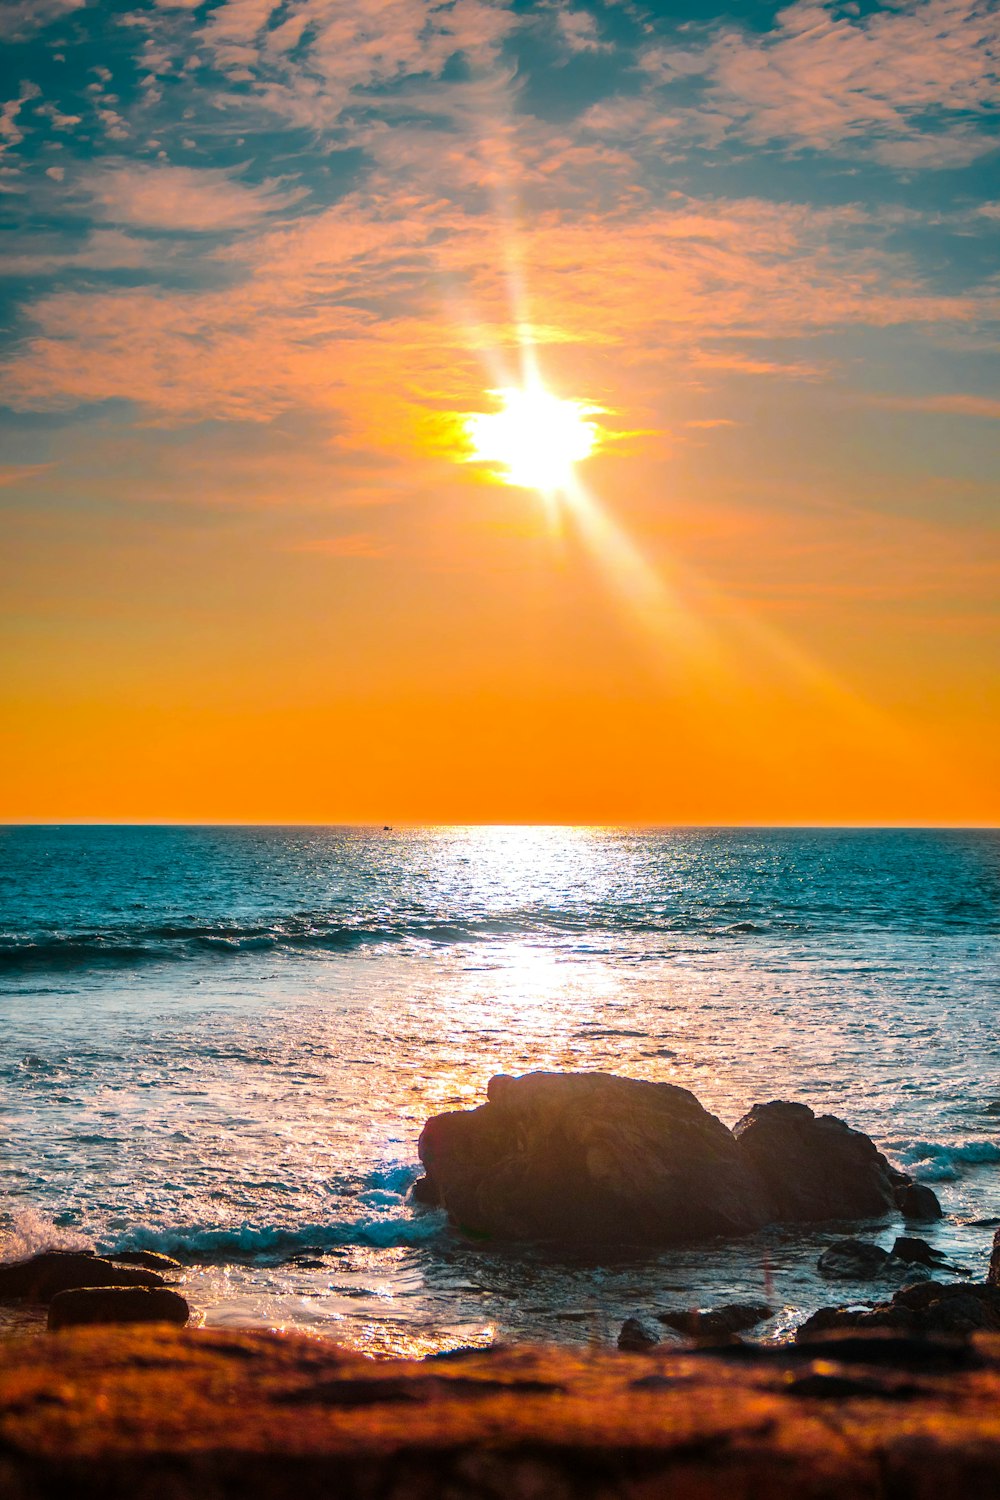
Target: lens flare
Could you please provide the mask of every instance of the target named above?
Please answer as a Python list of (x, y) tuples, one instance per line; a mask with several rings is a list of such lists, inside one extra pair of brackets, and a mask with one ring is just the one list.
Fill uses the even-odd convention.
[(466, 417), (465, 430), (473, 449), (473, 460), (497, 466), (505, 483), (550, 493), (565, 489), (572, 480), (574, 465), (592, 454), (597, 441), (597, 425), (586, 419), (596, 410), (577, 401), (559, 398), (539, 384), (520, 388), (504, 388), (490, 393), (501, 401), (503, 409), (494, 413), (476, 413)]

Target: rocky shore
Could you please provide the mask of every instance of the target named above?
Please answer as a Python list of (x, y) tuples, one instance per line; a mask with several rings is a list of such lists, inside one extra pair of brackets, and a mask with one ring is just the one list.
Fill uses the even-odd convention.
[(7, 1340), (0, 1368), (0, 1495), (14, 1497), (162, 1495), (172, 1500), (329, 1495), (380, 1497), (659, 1497), (699, 1500), (722, 1493), (763, 1500), (1000, 1497), (1000, 1231), (982, 1284), (912, 1229), (942, 1215), (935, 1195), (894, 1168), (866, 1135), (798, 1103), (757, 1104), (730, 1132), (686, 1090), (598, 1074), (538, 1074), (491, 1080), (487, 1105), (428, 1120), (418, 1147), (426, 1170), (413, 1198), (442, 1207), (468, 1241), (538, 1239), (591, 1248), (617, 1243), (657, 1246), (779, 1223), (820, 1224), (896, 1216), (908, 1222), (889, 1249), (842, 1233), (818, 1254), (818, 1275), (845, 1295), (806, 1318), (790, 1343), (753, 1342), (756, 1328), (773, 1314), (764, 1302), (642, 1308), (621, 1327), (616, 1349), (561, 1350), (515, 1347), (458, 1351), (420, 1361), (373, 1359), (301, 1337), (191, 1329), (177, 1261), (149, 1252), (48, 1251), (0, 1266), (0, 1305), (40, 1311), (50, 1335)]

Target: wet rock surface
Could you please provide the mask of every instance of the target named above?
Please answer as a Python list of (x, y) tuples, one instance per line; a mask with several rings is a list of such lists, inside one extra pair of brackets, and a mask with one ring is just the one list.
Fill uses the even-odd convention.
[(923, 1239), (916, 1237), (898, 1236), (889, 1252), (873, 1243), (847, 1238), (833, 1242), (820, 1255), (816, 1266), (825, 1278), (860, 1281), (888, 1277), (913, 1281), (928, 1279), (933, 1271), (947, 1271), (954, 1274), (969, 1275), (968, 1268), (957, 1265)]
[(659, 1322), (693, 1339), (733, 1336), (756, 1326), (773, 1315), (773, 1309), (765, 1304), (733, 1303), (718, 1308), (704, 1309), (669, 1309), (657, 1312), (656, 1317)]
[(511, 1240), (668, 1245), (709, 1236), (746, 1233), (767, 1223), (879, 1216), (895, 1210), (895, 1191), (909, 1179), (892, 1169), (868, 1137), (830, 1116), (818, 1117), (804, 1104), (777, 1102), (755, 1106), (731, 1132), (686, 1089), (599, 1073), (540, 1073), (491, 1079), (485, 1106), (435, 1116), (425, 1125), (417, 1147), (427, 1175), (413, 1187), (416, 1202), (444, 1206), (453, 1224), (474, 1236)]
[(832, 1116), (817, 1117), (806, 1104), (781, 1101), (755, 1105), (732, 1130), (745, 1160), (764, 1182), (770, 1202), (770, 1218), (775, 1221), (821, 1221), (825, 1219), (877, 1217), (896, 1207), (896, 1188), (905, 1184), (905, 1177), (892, 1168), (868, 1136)]
[(886, 1329), (906, 1334), (964, 1336), (981, 1331), (1000, 1332), (1000, 1286), (927, 1280), (903, 1287), (888, 1301), (872, 1307), (828, 1307), (819, 1309), (798, 1328), (796, 1341), (808, 1342), (817, 1335), (839, 1330), (860, 1330)]
[(630, 1352), (642, 1352), (655, 1347), (660, 1343), (659, 1333), (651, 1327), (647, 1320), (636, 1317), (631, 1317), (625, 1320), (617, 1339), (617, 1346), (619, 1350)]
[(895, 1194), (896, 1203), (903, 1217), (915, 1221), (933, 1221), (941, 1218), (943, 1213), (939, 1200), (933, 1190), (923, 1184), (907, 1183), (897, 1187)]
[(186, 1298), (166, 1287), (101, 1286), (67, 1290), (57, 1293), (49, 1303), (48, 1330), (57, 1330), (72, 1326), (98, 1324), (109, 1325), (163, 1322), (184, 1326), (191, 1314)]
[(971, 1341), (826, 1336), (814, 1345), (629, 1354), (522, 1349), (433, 1362), (371, 1361), (313, 1339), (157, 1329), (71, 1329), (52, 1339), (23, 1340), (0, 1369), (0, 1491), (23, 1500), (49, 1500), (58, 1495), (120, 1500), (153, 1495), (186, 1500), (323, 1500), (332, 1495), (370, 1500), (498, 1500), (658, 1500), (700, 1500), (723, 1494), (741, 1500), (884, 1500), (887, 1495), (942, 1500), (1000, 1500), (1000, 1339), (981, 1336)]
[(46, 1251), (21, 1261), (0, 1265), (0, 1299), (22, 1299), (29, 1302), (48, 1303), (58, 1293), (79, 1288), (98, 1287), (155, 1287), (164, 1285), (163, 1279), (157, 1272), (139, 1267), (121, 1266), (101, 1257), (86, 1253), (59, 1251)]

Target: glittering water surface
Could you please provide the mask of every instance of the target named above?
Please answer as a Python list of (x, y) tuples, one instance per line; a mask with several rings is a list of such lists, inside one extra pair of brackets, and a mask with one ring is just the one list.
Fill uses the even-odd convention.
[[(431, 1112), (481, 1102), (490, 1075), (541, 1068), (596, 1069), (686, 1085), (729, 1125), (757, 1100), (798, 1098), (868, 1130), (894, 1159), (937, 1187), (949, 1217), (927, 1237), (979, 1272), (1000, 1206), (999, 962), (1000, 836), (987, 832), (762, 831), (195, 829), (0, 829), (0, 1168), (10, 1254), (52, 1238), (52, 1225), (104, 1248), (158, 1246), (185, 1260), (187, 1293), (213, 1323), (302, 1327), (366, 1349), (420, 1351), (499, 1338), (605, 1340), (633, 1310), (766, 1297), (778, 1311), (762, 1332), (783, 1332), (821, 1302), (872, 1294), (872, 1289), (820, 1282), (815, 1257), (836, 1230), (789, 1231), (598, 1263), (466, 1243), (407, 1199), (420, 1127)], [(861, 1227), (889, 1246), (898, 1222)]]

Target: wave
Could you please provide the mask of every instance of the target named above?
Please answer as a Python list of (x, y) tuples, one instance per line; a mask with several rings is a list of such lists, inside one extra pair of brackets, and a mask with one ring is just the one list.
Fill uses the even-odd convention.
[(516, 913), (504, 918), (482, 917), (462, 921), (406, 916), (374, 922), (283, 919), (262, 926), (227, 923), (198, 925), (162, 924), (69, 933), (52, 932), (42, 935), (0, 934), (0, 972), (104, 966), (127, 966), (266, 952), (291, 955), (340, 954), (376, 944), (446, 946), (481, 943), (504, 938), (559, 938), (600, 931), (636, 936), (713, 931), (708, 920), (684, 916), (657, 921), (633, 920), (610, 914)]
[(957, 1143), (946, 1143), (923, 1141), (913, 1141), (896, 1147), (893, 1153), (901, 1163), (919, 1182), (946, 1182), (958, 1180), (968, 1169), (1000, 1163), (1000, 1143), (986, 1139)]
[(105, 1254), (129, 1250), (155, 1250), (187, 1262), (208, 1261), (251, 1262), (266, 1260), (279, 1263), (307, 1253), (317, 1253), (349, 1246), (365, 1246), (379, 1249), (423, 1246), (437, 1239), (445, 1231), (446, 1216), (437, 1210), (422, 1210), (417, 1214), (361, 1217), (324, 1224), (310, 1224), (298, 1226), (241, 1224), (236, 1226), (181, 1226), (159, 1229), (138, 1229), (124, 1239), (101, 1246)]

